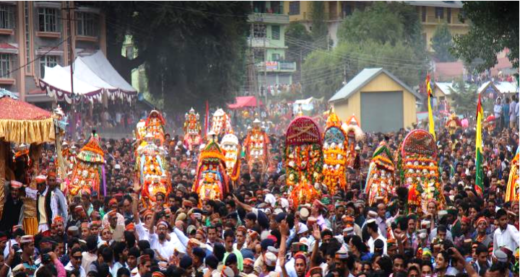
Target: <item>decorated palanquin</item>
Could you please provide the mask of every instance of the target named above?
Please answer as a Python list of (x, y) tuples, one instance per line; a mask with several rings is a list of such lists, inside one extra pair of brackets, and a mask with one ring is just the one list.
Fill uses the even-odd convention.
[(285, 164), (287, 180), (287, 184), (292, 189), (291, 194), (291, 199), (295, 207), (300, 204), (311, 203), (320, 197), (321, 192), (314, 186), (320, 183), (323, 164), (322, 145), (322, 137), (319, 129), (317, 125), (311, 118), (304, 116), (300, 116), (293, 120), (287, 128), (285, 144)]
[(360, 164), (360, 159), (356, 150), (357, 143), (361, 142), (365, 139), (365, 135), (361, 128), (359, 120), (353, 115), (341, 126), (343, 130), (347, 135), (347, 140), (348, 144), (347, 151), (347, 167), (355, 169), (359, 169), (361, 165)]
[(195, 112), (192, 107), (189, 112), (185, 114), (185, 120), (183, 128), (184, 132), (184, 137), (183, 141), (184, 145), (188, 150), (192, 151), (196, 147), (200, 145), (202, 141), (201, 136), (201, 125), (199, 120), (200, 118), (199, 114)]
[(237, 181), (240, 175), (240, 158), (239, 160), (240, 152), (240, 146), (239, 141), (236, 135), (232, 134), (226, 134), (222, 139), (220, 145), (225, 153), (224, 156), (226, 168), (226, 173), (230, 180), (234, 182)]
[(77, 195), (81, 195), (85, 193), (91, 195), (95, 192), (99, 196), (102, 188), (103, 190), (103, 195), (106, 195), (106, 191), (104, 171), (104, 166), (105, 160), (103, 151), (99, 145), (99, 138), (94, 132), (88, 142), (84, 145), (76, 156), (76, 162), (73, 168), (71, 176), (67, 184), (69, 195), (73, 197)]
[[(135, 152), (137, 177), (141, 188), (141, 193), (143, 204), (147, 207), (154, 207), (157, 194), (161, 193), (165, 196), (171, 192), (171, 182), (167, 168), (166, 157), (168, 152), (163, 148), (164, 138), (164, 128), (165, 122), (163, 117), (159, 112), (154, 110), (150, 114), (145, 122), (144, 135), (141, 133), (137, 142), (137, 147)], [(139, 134), (139, 124), (136, 133)]]
[(505, 202), (513, 201), (518, 202), (520, 199), (519, 194), (520, 194), (519, 165), (519, 151), (520, 149), (517, 149), (515, 156), (511, 162), (511, 168), (507, 185), (507, 187), (505, 195)]
[(392, 162), (393, 156), (391, 150), (387, 147), (386, 142), (382, 141), (374, 153), (370, 162), (367, 177), (365, 188), (365, 192), (368, 196), (368, 205), (370, 206), (374, 203), (379, 202), (388, 203), (392, 195), (395, 195), (395, 185), (394, 176), (395, 168), (393, 160)]
[(31, 177), (27, 174), (27, 170), (32, 167), (32, 162), (29, 156), (29, 147), (25, 144), (21, 144), (15, 147), (15, 152), (13, 156), (14, 168), (14, 172), (16, 180), (23, 180), (23, 183), (27, 184), (30, 180), (29, 177)]
[(445, 125), (448, 130), (450, 134), (454, 134), (456, 130), (462, 128), (462, 126), (461, 122), (456, 114), (451, 114)]
[(413, 210), (417, 209), (417, 213), (426, 212), (427, 204), (430, 200), (436, 200), (440, 206), (438, 208), (442, 209), (445, 202), (441, 186), (439, 180), (439, 176), (437, 158), (437, 149), (434, 138), (429, 132), (419, 129), (411, 131), (405, 138), (400, 146), (398, 156), (398, 163), (399, 177), (401, 185), (407, 187), (409, 191), (408, 204), (409, 209)]
[(162, 146), (163, 142), (164, 142), (165, 128), (166, 123), (165, 120), (159, 111), (155, 110), (152, 110), (146, 120), (145, 125), (145, 129), (146, 135), (151, 134), (154, 139), (155, 140), (159, 140), (161, 144), (157, 146)]
[(232, 128), (230, 118), (222, 109), (217, 109), (213, 115), (212, 118), (211, 131), (215, 134), (216, 134), (218, 138), (222, 138), (224, 134), (230, 133), (232, 132)]
[(261, 122), (257, 119), (255, 119), (252, 124), (252, 128), (249, 130), (247, 135), (243, 143), (244, 145), (246, 155), (246, 159), (250, 173), (256, 171), (262, 173), (266, 173), (268, 167), (270, 144), (270, 140), (267, 134), (263, 128), (262, 129)]
[(347, 183), (346, 180), (347, 154), (348, 143), (346, 133), (341, 128), (342, 122), (334, 112), (330, 111), (326, 124), (326, 128), (323, 137), (323, 168), (322, 172), (323, 176), (323, 182), (327, 187), (330, 195), (335, 195), (338, 188), (345, 191)]
[(205, 148), (200, 152), (195, 181), (192, 190), (199, 195), (200, 206), (204, 200), (215, 200), (213, 199), (223, 200), (228, 193), (228, 180), (226, 170), (225, 158), (223, 152), (218, 144), (215, 140), (216, 135), (214, 135), (208, 142)]

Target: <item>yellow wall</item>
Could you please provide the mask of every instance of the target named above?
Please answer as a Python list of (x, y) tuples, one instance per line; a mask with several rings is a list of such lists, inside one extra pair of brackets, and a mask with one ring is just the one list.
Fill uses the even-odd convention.
[(361, 96), (360, 92), (382, 92), (389, 91), (387, 92), (403, 91), (403, 105), (404, 109), (403, 113), (404, 127), (411, 127), (413, 123), (416, 123), (416, 102), (415, 95), (408, 91), (390, 78), (390, 77), (385, 74), (381, 74), (359, 90), (346, 100), (337, 101), (333, 103), (334, 109), (336, 113), (342, 120), (347, 120), (353, 113), (360, 121), (361, 126), (363, 126), (363, 119), (361, 116), (361, 104), (360, 100)]
[(441, 100), (440, 96), (441, 97), (445, 97), (445, 99), (447, 99), (451, 107), (452, 105), (453, 107), (453, 100), (451, 96), (450, 95), (446, 95), (436, 86), (433, 92), (434, 97), (435, 97), (439, 100)]
[(290, 22), (297, 21), (301, 21), (310, 16), (311, 6), (312, 1), (295, 1), (296, 2), (300, 2), (300, 13), (296, 15), (289, 15), (289, 10), (290, 12), (290, 2), (294, 2), (292, 1), (284, 1), (283, 4), (283, 10), (285, 14), (288, 14)]

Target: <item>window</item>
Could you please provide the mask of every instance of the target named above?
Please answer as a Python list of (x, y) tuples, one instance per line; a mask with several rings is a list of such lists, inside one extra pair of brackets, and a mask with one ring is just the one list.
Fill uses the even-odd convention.
[(0, 54), (0, 78), (11, 78), (12, 55), (8, 54)]
[(132, 46), (127, 46), (125, 49), (126, 55), (125, 53), (126, 58), (131, 59), (135, 58), (134, 57), (134, 47)]
[(0, 29), (13, 29), (14, 27), (14, 7), (10, 5), (0, 5)]
[(48, 67), (53, 67), (57, 65), (58, 65), (58, 56), (42, 56), (40, 59), (40, 72), (41, 78), (44, 78), (45, 69), (46, 65)]
[(97, 14), (85, 12), (78, 12), (76, 18), (77, 25), (76, 31), (77, 29), (77, 35), (84, 36), (89, 36), (94, 37), (98, 36), (98, 18)]
[(280, 61), (280, 57), (281, 58), (280, 54), (276, 53), (273, 53), (272, 56), (272, 60), (275, 61)]
[(279, 40), (280, 38), (280, 26), (276, 25), (272, 26), (271, 27), (272, 35), (272, 39), (275, 40)]
[(58, 13), (58, 9), (48, 8), (39, 8), (39, 31), (44, 32), (59, 32)]
[(426, 22), (427, 15), (427, 11), (426, 7), (421, 7), (422, 15), (421, 14), (422, 20), (422, 22)]
[(443, 19), (444, 17), (444, 8), (440, 7), (436, 7), (435, 10), (435, 17), (438, 18)]
[(266, 34), (266, 25), (259, 24), (255, 24), (254, 27), (254, 38), (265, 38)]
[(345, 4), (344, 9), (344, 14), (345, 16), (349, 16), (352, 15), (352, 6), (349, 4)]
[(300, 2), (298, 1), (291, 1), (289, 4), (289, 15), (296, 15), (300, 14)]
[(451, 8), (447, 8), (447, 22), (450, 23), (451, 23)]

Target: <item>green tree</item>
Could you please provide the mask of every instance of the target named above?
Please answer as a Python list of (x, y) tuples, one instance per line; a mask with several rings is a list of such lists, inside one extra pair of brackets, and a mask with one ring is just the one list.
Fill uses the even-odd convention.
[(466, 35), (455, 36), (454, 39), (455, 44), (452, 50), (455, 56), (463, 59), (466, 64), (470, 64), (476, 58), (483, 60), (476, 67), (477, 71), (481, 72), (492, 67), (497, 64), (497, 54), (506, 48), (510, 50), (508, 57), (514, 67), (518, 69), (519, 53), (519, 1), (502, 2), (490, 1), (484, 1), (482, 2), (464, 2), (463, 7), (461, 21), (470, 20), (469, 31)]
[(453, 88), (454, 89), (450, 89), (454, 107), (457, 114), (463, 114), (465, 117), (474, 116), (476, 112), (477, 101), (478, 97), (477, 92), (477, 88), (475, 85), (466, 83), (460, 79), (454, 83)]
[(293, 75), (293, 80), (298, 83), (299, 79), (302, 62), (307, 55), (311, 52), (313, 41), (311, 34), (305, 27), (304, 25), (298, 22), (291, 22), (287, 28), (285, 34), (285, 41), (289, 51), (286, 51), (286, 59), (289, 61), (296, 62), (297, 66), (297, 71)]
[(423, 80), (428, 68), (428, 56), (421, 38), (421, 25), (416, 10), (402, 3), (390, 3), (376, 2), (363, 11), (356, 10), (353, 15), (348, 18), (342, 23), (338, 32), (339, 44), (336, 48), (329, 52), (317, 50), (307, 57), (303, 66), (303, 85), (304, 93), (308, 96), (324, 97), (329, 98), (347, 81), (351, 79), (365, 68), (381, 67), (387, 70), (412, 87), (417, 85)]
[(440, 24), (436, 29), (435, 33), (431, 39), (432, 47), (435, 52), (434, 56), (441, 62), (451, 62), (457, 60), (450, 54), (450, 49), (453, 45), (452, 36), (448, 28), (447, 24)]
[(399, 42), (395, 46), (389, 43), (381, 44), (371, 41), (360, 43), (341, 43), (332, 51), (314, 51), (307, 57), (303, 65), (303, 89), (306, 96), (322, 97), (329, 98), (343, 86), (345, 79), (350, 80), (361, 71), (365, 68), (376, 67), (382, 67), (389, 71), (404, 82), (412, 86), (419, 84), (419, 77), (417, 74), (419, 64), (410, 64), (405, 61), (417, 60), (412, 47)]
[[(129, 75), (132, 69), (144, 63), (150, 92), (155, 98), (163, 100), (165, 110), (172, 111), (192, 106), (202, 109), (205, 100), (223, 106), (239, 89), (244, 79), (245, 65), (246, 33), (248, 29), (247, 17), (250, 12), (250, 4), (246, 2), (186, 2), (110, 2), (96, 3), (106, 12), (107, 24), (107, 37), (109, 48), (108, 57), (119, 71)], [(139, 53), (136, 59), (129, 60), (121, 56), (122, 37), (127, 34), (132, 36)]]
[(327, 16), (325, 12), (325, 2), (317, 1), (313, 1), (311, 4), (311, 11), (312, 31), (311, 33), (314, 40), (319, 47), (323, 48), (327, 48), (328, 42), (329, 44), (328, 37), (328, 29), (326, 21)]

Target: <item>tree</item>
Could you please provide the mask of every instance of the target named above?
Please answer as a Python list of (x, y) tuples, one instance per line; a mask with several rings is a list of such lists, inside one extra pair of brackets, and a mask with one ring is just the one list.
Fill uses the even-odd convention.
[(478, 98), (477, 92), (477, 88), (475, 85), (466, 83), (461, 79), (453, 85), (453, 89), (450, 88), (451, 93), (453, 101), (453, 105), (457, 114), (462, 114), (466, 117), (470, 117), (476, 113), (477, 100)]
[(298, 22), (291, 22), (287, 28), (285, 34), (285, 39), (288, 50), (286, 53), (286, 60), (296, 62), (297, 66), (297, 71), (292, 75), (296, 82), (299, 78), (299, 72), (301, 69), (303, 59), (311, 52), (313, 41), (311, 34), (305, 27), (304, 25)]
[(404, 82), (412, 86), (417, 85), (420, 81), (417, 73), (419, 64), (411, 64), (406, 61), (414, 61), (416, 59), (412, 46), (407, 46), (399, 42), (395, 46), (388, 43), (382, 45), (372, 41), (360, 43), (341, 43), (332, 51), (325, 51), (317, 50), (310, 54), (306, 59), (302, 67), (303, 71), (303, 89), (306, 96), (322, 97), (329, 98), (343, 86), (343, 82), (352, 78), (365, 68), (376, 67), (383, 67)]
[[(234, 1), (236, 2), (109, 2), (97, 3), (107, 14), (107, 37), (110, 49), (108, 57), (121, 72), (129, 71), (144, 63), (150, 92), (156, 99), (163, 99), (165, 110), (185, 109), (191, 105), (202, 110), (205, 100), (222, 106), (236, 93), (244, 79), (245, 64), (246, 35), (248, 28), (247, 18), (250, 11), (250, 3)], [(121, 35), (131, 34), (138, 49), (138, 56), (135, 61), (121, 58)]]
[(320, 47), (326, 49), (329, 42), (328, 39), (328, 29), (326, 21), (325, 2), (317, 1), (312, 1), (311, 4), (311, 11), (312, 31), (311, 33), (314, 40)]
[(341, 25), (338, 31), (339, 43), (337, 47), (330, 52), (317, 50), (307, 57), (303, 66), (303, 92), (308, 96), (324, 97), (329, 98), (347, 81), (351, 79), (365, 68), (376, 67), (384, 68), (412, 87), (417, 85), (423, 80), (428, 68), (428, 56), (421, 38), (421, 25), (416, 10), (402, 3), (390, 3), (376, 2), (363, 11), (356, 10), (353, 15), (346, 19)]
[(432, 47), (435, 52), (434, 56), (441, 62), (451, 62), (457, 60), (450, 54), (450, 49), (453, 45), (452, 36), (448, 28), (447, 24), (440, 24), (436, 29), (435, 33), (431, 39)]
[(508, 57), (514, 67), (518, 69), (519, 53), (519, 1), (504, 2), (486, 1), (484, 2), (464, 2), (462, 11), (460, 18), (461, 22), (471, 21), (468, 34), (455, 36), (452, 51), (455, 56), (463, 59), (466, 64), (470, 64), (474, 59), (478, 58), (483, 61), (477, 65), (476, 69), (481, 72), (492, 67), (497, 64), (497, 54), (505, 49), (509, 49)]

